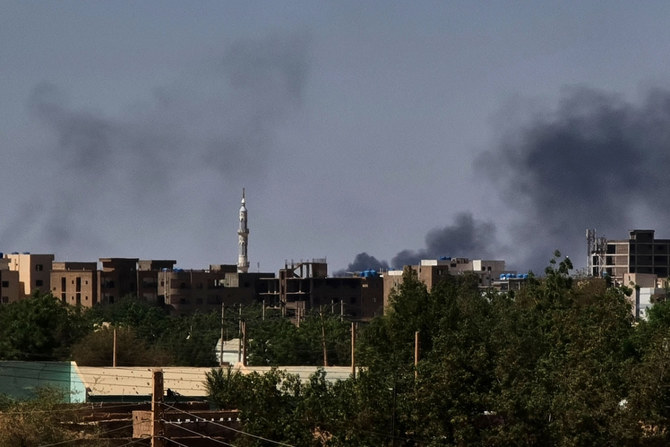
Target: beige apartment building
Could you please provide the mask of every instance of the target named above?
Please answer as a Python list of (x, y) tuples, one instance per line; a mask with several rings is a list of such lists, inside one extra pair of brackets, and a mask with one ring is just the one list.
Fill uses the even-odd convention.
[(61, 300), (63, 303), (75, 306), (91, 307), (98, 303), (98, 274), (96, 262), (53, 262), (50, 281), (51, 285), (51, 292), (54, 297)]
[(171, 269), (177, 261), (171, 260), (140, 260), (136, 258), (100, 258), (102, 269), (98, 271), (98, 262), (53, 262), (50, 281), (52, 295), (64, 303), (86, 307), (91, 307), (99, 303), (111, 304), (127, 296), (132, 296), (153, 303), (158, 303), (158, 275), (161, 270)]
[(595, 233), (589, 241), (587, 232), (587, 239), (589, 255), (588, 264), (589, 275), (598, 276), (606, 273), (617, 282), (623, 283), (625, 274), (653, 274), (660, 278), (668, 278), (670, 274), (670, 239), (655, 239), (655, 230), (645, 230), (637, 229), (629, 231), (629, 238), (622, 240), (607, 240), (603, 238), (595, 238)]
[(10, 271), (18, 272), (20, 285), (19, 290), (20, 298), (29, 296), (36, 292), (45, 293), (50, 292), (50, 274), (54, 258), (54, 254), (41, 254), (21, 253), (15, 252), (10, 254), (5, 254), (5, 258), (9, 260), (8, 266)]
[(0, 303), (6, 304), (18, 301), (21, 295), (21, 287), (19, 279), (19, 273), (16, 271), (11, 271), (9, 268), (9, 259), (0, 257)]
[[(465, 258), (449, 258), (445, 257), (437, 260), (421, 260), (418, 265), (405, 266), (405, 268), (409, 268), (416, 272), (419, 280), (424, 283), (429, 291), (448, 275), (456, 275), (468, 272), (476, 274), (479, 278), (479, 283), (481, 287), (491, 287), (501, 274), (509, 272), (505, 270), (505, 261), (501, 260), (472, 260)], [(391, 291), (402, 283), (403, 270), (391, 270), (384, 273), (383, 278), (383, 299), (384, 307), (388, 306)]]
[(254, 273), (238, 272), (238, 265), (211, 265), (208, 270), (163, 269), (157, 274), (157, 287), (158, 301), (168, 306), (174, 314), (187, 314), (197, 311), (207, 311), (220, 309), (222, 304), (229, 306), (241, 304), (250, 305), (261, 301), (267, 286), (267, 279), (272, 279), (275, 275), (271, 273)]

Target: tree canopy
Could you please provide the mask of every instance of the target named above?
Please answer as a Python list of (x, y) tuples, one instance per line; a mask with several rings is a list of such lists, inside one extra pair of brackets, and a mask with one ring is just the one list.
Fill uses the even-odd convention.
[[(660, 301), (650, 311), (648, 321), (633, 321), (627, 288), (609, 287), (603, 279), (573, 277), (571, 261), (557, 253), (541, 278), (531, 276), (525, 288), (516, 292), (482, 291), (473, 275), (448, 276), (430, 292), (409, 269), (401, 285), (391, 295), (390, 309), (363, 329), (357, 348), (357, 358), (364, 369), (358, 377), (332, 384), (321, 370), (307, 383), (297, 384), (275, 374), (268, 398), (281, 407), (271, 409), (276, 414), (291, 415), (291, 421), (300, 421), (299, 427), (282, 418), (279, 423), (291, 432), (253, 426), (275, 440), (300, 445), (358, 446), (363, 445), (407, 445), (436, 446), (487, 445), (493, 446), (522, 445), (667, 445), (670, 440), (669, 414), (670, 402), (670, 304)], [(262, 405), (222, 398), (219, 389), (226, 389), (229, 395), (246, 397), (259, 379), (213, 370), (208, 383), (212, 399), (223, 406), (238, 406), (249, 423), (265, 419)], [(415, 366), (415, 334), (419, 332), (420, 356)], [(274, 393), (287, 393), (282, 402)], [(252, 394), (263, 403), (265, 396)], [(212, 381), (217, 377), (226, 387)]]

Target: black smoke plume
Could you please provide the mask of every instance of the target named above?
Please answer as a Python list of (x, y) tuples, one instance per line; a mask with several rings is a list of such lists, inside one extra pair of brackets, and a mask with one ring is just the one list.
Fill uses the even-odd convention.
[(452, 256), (504, 259), (515, 269), (542, 272), (556, 249), (571, 257), (576, 268), (583, 267), (586, 259), (585, 229), (594, 227), (600, 235), (613, 239), (626, 239), (628, 230), (636, 228), (649, 228), (657, 230), (657, 237), (670, 238), (670, 209), (667, 205), (670, 189), (667, 172), (670, 167), (670, 92), (660, 88), (652, 89), (639, 102), (629, 102), (617, 95), (585, 87), (574, 87), (563, 91), (560, 101), (554, 109), (541, 111), (506, 110), (504, 116), (526, 116), (521, 125), (515, 124), (506, 128), (498, 139), (499, 143), (476, 159), (475, 169), (481, 179), (490, 182), (498, 203), (505, 209), (503, 214), (515, 213), (512, 221), (496, 225), (505, 229), (506, 248), (502, 251), (493, 231), (493, 223), (477, 223), (469, 213), (457, 217), (455, 225), (431, 231), (426, 235), (426, 249), (400, 251), (390, 262), (395, 267), (416, 263), (419, 259)]
[(385, 261), (380, 261), (364, 252), (356, 255), (354, 262), (347, 267), (347, 272), (354, 272), (369, 269), (384, 270), (390, 267), (399, 269), (406, 265), (416, 265), (423, 259), (437, 259), (444, 256), (455, 257), (484, 258), (494, 254), (497, 245), (495, 233), (496, 229), (494, 223), (478, 221), (468, 212), (457, 215), (453, 224), (442, 228), (436, 228), (428, 231), (425, 239), (426, 247), (418, 250), (402, 250), (393, 257), (390, 264)]
[(389, 266), (387, 262), (382, 260), (379, 260), (365, 252), (363, 252), (356, 255), (353, 262), (349, 264), (346, 269), (338, 271), (333, 274), (335, 276), (346, 276), (347, 274), (358, 273), (365, 270), (371, 270), (369, 269), (380, 271), (388, 270)]
[(511, 232), (515, 247), (521, 248), (521, 262), (536, 269), (546, 263), (555, 248), (580, 261), (586, 258), (585, 228), (593, 228), (613, 239), (627, 239), (627, 231), (633, 227), (649, 227), (663, 230), (670, 214), (666, 204), (670, 186), (666, 173), (670, 159), (670, 92), (658, 89), (652, 90), (640, 104), (632, 104), (615, 95), (583, 87), (566, 90), (556, 110), (528, 119), (526, 125), (508, 131), (497, 148), (485, 154), (479, 161), (480, 172), (489, 177), (498, 190), (500, 199), (518, 215)]
[(490, 222), (479, 222), (469, 213), (463, 213), (456, 216), (454, 224), (441, 228), (436, 228), (429, 231), (425, 238), (426, 247), (419, 250), (403, 250), (393, 257), (391, 264), (394, 268), (401, 268), (406, 265), (417, 265), (421, 259), (436, 259), (444, 256), (450, 257), (485, 258), (494, 250), (495, 240), (495, 225)]

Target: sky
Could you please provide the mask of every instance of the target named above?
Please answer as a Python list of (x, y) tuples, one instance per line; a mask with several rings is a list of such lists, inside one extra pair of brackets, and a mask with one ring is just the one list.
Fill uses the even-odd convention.
[(188, 1), (0, 1), (0, 175), (3, 209), (0, 219), (0, 252), (53, 253), (58, 261), (92, 261), (109, 257), (177, 260), (177, 267), (198, 269), (237, 262), (237, 227), (242, 187), (247, 191), (250, 271), (275, 272), (286, 263), (327, 258), (330, 273), (394, 267), (443, 256), (506, 260), (511, 270), (542, 272), (557, 248), (580, 269), (586, 263), (586, 228), (610, 239), (626, 239), (631, 228), (655, 229), (658, 238), (670, 238), (667, 170), (670, 157), (670, 1), (574, 1)]

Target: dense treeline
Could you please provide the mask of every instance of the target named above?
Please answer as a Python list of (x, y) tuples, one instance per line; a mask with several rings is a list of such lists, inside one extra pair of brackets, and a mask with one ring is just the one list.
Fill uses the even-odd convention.
[[(660, 300), (649, 312), (648, 321), (634, 321), (630, 309), (630, 289), (607, 286), (604, 280), (572, 277), (570, 260), (555, 257), (542, 278), (531, 277), (523, 290), (507, 293), (481, 292), (475, 276), (449, 276), (431, 292), (408, 270), (401, 286), (393, 292), (387, 314), (360, 328), (356, 357), (363, 370), (357, 377), (331, 384), (321, 370), (306, 383), (277, 369), (267, 374), (242, 375), (227, 369), (213, 369), (206, 379), (211, 399), (220, 406), (240, 408), (245, 432), (295, 446), (317, 445), (344, 446), (415, 445), (427, 446), (486, 445), (490, 446), (591, 445), (662, 446), (670, 442), (670, 300)], [(88, 364), (111, 364), (112, 334), (103, 321), (118, 329), (118, 364), (215, 365), (213, 348), (221, 332), (220, 312), (171, 318), (164, 309), (130, 299), (113, 305), (85, 310), (68, 307), (47, 294), (0, 307), (0, 357), (4, 359), (47, 360), (74, 358)], [(349, 364), (349, 323), (325, 312), (309, 316), (297, 327), (275, 313), (252, 307), (227, 311), (224, 331), (228, 338), (237, 336), (239, 317), (247, 322), (250, 363), (260, 365), (323, 364), (324, 345), (329, 364)], [(241, 436), (234, 445), (266, 445), (257, 437)], [(418, 331), (421, 356), (415, 368), (414, 341)]]
[[(11, 304), (0, 306), (0, 360), (76, 360), (80, 365), (99, 366), (110, 366), (113, 358), (113, 331), (117, 331), (117, 366), (149, 365), (216, 366), (215, 347), (221, 335), (221, 312), (197, 313), (185, 316), (171, 316), (166, 309), (129, 297), (114, 304), (85, 309), (65, 305), (50, 295), (37, 295)], [(229, 339), (239, 337), (239, 320), (245, 320), (247, 327), (248, 349), (248, 364), (253, 365), (324, 365), (324, 346), (328, 364), (342, 365), (350, 363), (350, 335), (349, 323), (328, 312), (307, 315), (298, 327), (285, 318), (275, 309), (267, 309), (264, 313), (260, 305), (226, 308), (224, 323), (224, 338)]]
[[(321, 371), (306, 384), (277, 370), (267, 375), (243, 375), (224, 369), (214, 369), (207, 377), (211, 398), (221, 406), (240, 408), (247, 432), (293, 445), (365, 446), (394, 445), (448, 446), (465, 445), (511, 446), (636, 445), (669, 445), (670, 436), (670, 304), (661, 301), (651, 309), (648, 321), (633, 321), (626, 288), (608, 287), (602, 279), (572, 279), (570, 261), (556, 256), (542, 279), (531, 278), (524, 289), (515, 293), (481, 293), (473, 276), (449, 277), (431, 292), (408, 271), (401, 286), (393, 293), (390, 312), (372, 322), (361, 335), (356, 356), (366, 370), (357, 378), (330, 384)], [(414, 332), (420, 333), (421, 359), (414, 368)], [(266, 445), (255, 437), (241, 437), (235, 445)]]

